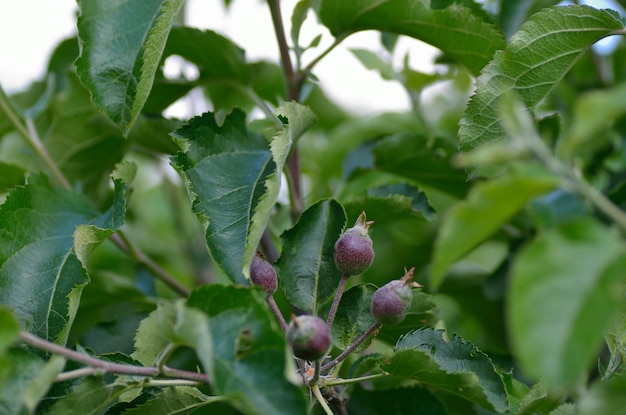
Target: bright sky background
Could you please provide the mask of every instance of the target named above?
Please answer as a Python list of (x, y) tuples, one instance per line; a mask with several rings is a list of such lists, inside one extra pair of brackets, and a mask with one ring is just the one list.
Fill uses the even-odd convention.
[[(75, 15), (77, 9), (76, 0), (0, 0), (0, 82), (8, 93), (21, 91), (32, 81), (43, 77), (46, 64), (53, 49), (60, 40), (75, 34)], [(356, 47), (367, 48), (377, 51), (382, 49), (376, 32), (362, 32), (351, 36), (342, 45), (321, 61), (314, 72), (329, 95), (355, 112), (366, 113), (387, 110), (403, 110), (409, 108), (409, 103), (402, 88), (396, 83), (382, 80), (376, 72), (365, 69), (347, 49)], [(277, 62), (279, 57), (269, 11), (264, 0), (234, 0), (229, 9), (225, 11), (222, 0), (187, 0), (186, 24), (201, 28), (209, 28), (226, 35), (246, 51), (246, 56), (251, 59), (265, 59)], [(402, 39), (398, 46), (403, 50), (409, 50), (413, 69), (432, 72), (432, 60), (437, 51), (433, 48), (413, 39)], [(305, 62), (332, 42), (332, 37), (327, 30), (316, 22), (315, 16), (311, 13), (304, 25), (301, 36), (305, 43), (319, 33), (323, 34), (321, 47), (305, 55)], [(281, 5), (288, 34), (290, 24), (290, 13), (297, 0), (282, 0)], [(404, 53), (400, 53), (397, 58), (401, 59)]]
[[(32, 81), (43, 77), (47, 61), (54, 47), (60, 40), (75, 34), (75, 15), (77, 8), (75, 0), (0, 0), (0, 84), (10, 93), (23, 89)], [(364, 113), (409, 109), (409, 103), (402, 88), (397, 83), (381, 80), (377, 73), (364, 68), (347, 49), (355, 47), (367, 48), (377, 51), (381, 50), (377, 33), (372, 31), (354, 34), (324, 59), (314, 71), (322, 86), (330, 96), (353, 112)], [(268, 9), (264, 0), (234, 0), (229, 11), (225, 11), (222, 0), (188, 0), (186, 20), (189, 25), (201, 28), (209, 28), (226, 35), (246, 51), (248, 58), (278, 61), (278, 52)], [(408, 50), (412, 69), (433, 72), (432, 62), (437, 50), (414, 39), (402, 38), (398, 46), (400, 53), (396, 53), (398, 67), (404, 54)], [(316, 22), (312, 13), (303, 26), (302, 37), (305, 43), (321, 32), (323, 34), (321, 47), (305, 56), (305, 62), (333, 40), (327, 30)], [(290, 24), (290, 13), (297, 0), (283, 0), (281, 4), (287, 32)], [(609, 0), (589, 0), (585, 2), (597, 7), (616, 6)]]

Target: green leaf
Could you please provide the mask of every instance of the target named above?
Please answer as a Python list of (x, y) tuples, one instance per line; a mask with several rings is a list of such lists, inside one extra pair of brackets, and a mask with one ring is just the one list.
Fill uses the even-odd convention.
[(74, 249), (78, 258), (81, 262), (83, 267), (87, 268), (87, 261), (93, 250), (116, 231), (120, 229), (123, 224), (126, 211), (126, 201), (125, 196), (136, 170), (136, 165), (128, 162), (117, 165), (117, 170), (112, 175), (114, 186), (114, 193), (112, 206), (101, 216), (89, 224), (85, 224), (77, 225), (74, 235)]
[(0, 307), (0, 356), (16, 342), (20, 339), (20, 328), (19, 323), (11, 311), (4, 307)]
[(484, 19), (484, 13), (479, 16), (469, 8), (456, 2), (445, 4), (445, 8), (431, 9), (425, 0), (393, 0), (382, 2), (374, 0), (350, 1), (326, 0), (322, 2), (320, 14), (323, 24), (328, 27), (333, 35), (338, 38), (343, 38), (354, 32), (365, 30), (377, 30), (405, 35), (421, 40), (434, 46), (458, 60), (476, 74), (487, 64), (495, 52), (505, 46), (504, 35), (492, 24)]
[(511, 39), (505, 50), (497, 53), (492, 61), (482, 71), (476, 82), (476, 90), (467, 107), (463, 118), (460, 123), (459, 135), (461, 150), (469, 150), (482, 144), (499, 140), (504, 137), (505, 132), (500, 120), (498, 104), (500, 97), (508, 91), (514, 90), (528, 108), (533, 108), (551, 91), (583, 53), (596, 41), (624, 27), (622, 19), (616, 12), (608, 10), (597, 10), (587, 6), (568, 6), (547, 8), (532, 16)]
[(80, 13), (77, 24), (81, 50), (80, 56), (76, 63), (76, 67), (81, 80), (91, 93), (94, 103), (108, 115), (127, 134), (138, 116), (149, 95), (152, 85), (170, 29), (184, 3), (182, 0), (149, 0), (138, 2), (127, 0), (106, 1), (100, 0), (79, 0)]
[[(173, 135), (179, 142), (184, 151), (172, 158), (172, 164), (183, 176), (185, 184), (193, 198), (193, 210), (206, 228), (205, 236), (208, 248), (214, 260), (232, 281), (243, 284), (247, 282), (242, 271), (244, 266), (244, 257), (252, 248), (247, 246), (254, 215), (266, 190), (266, 183), (276, 170), (276, 166), (266, 140), (260, 135), (247, 130), (243, 112), (235, 110), (227, 116), (222, 125), (218, 125), (211, 112), (191, 119), (188, 124), (175, 131)], [(255, 237), (260, 238), (258, 227), (262, 224), (258, 222), (255, 226)], [(283, 156), (280, 149), (274, 149), (278, 156)], [(267, 214), (265, 204), (263, 214)]]
[(24, 184), (25, 178), (25, 170), (18, 166), (0, 161), (0, 192), (5, 192), (9, 189), (18, 185)]
[(336, 200), (328, 199), (313, 204), (303, 212), (295, 225), (281, 235), (282, 249), (281, 255), (275, 265), (280, 279), (280, 284), (288, 301), (297, 308), (316, 314), (320, 303), (331, 296), (339, 284), (342, 275), (335, 265), (333, 253), (335, 243), (339, 237), (346, 223), (346, 217), (342, 206)]
[(347, 217), (357, 217), (363, 211), (367, 212), (368, 216), (374, 219), (378, 226), (402, 220), (415, 218), (429, 221), (435, 218), (436, 214), (434, 210), (430, 205), (426, 194), (416, 187), (405, 183), (398, 183), (369, 188), (365, 194), (349, 198), (346, 202), (343, 203)]
[(274, 172), (265, 179), (265, 192), (259, 201), (252, 216), (243, 259), (244, 274), (249, 280), (249, 267), (263, 233), (266, 228), (278, 197), (281, 185), (281, 176), (289, 154), (293, 145), (299, 137), (303, 135), (306, 131), (315, 121), (315, 116), (310, 109), (294, 102), (289, 102), (284, 104), (276, 110), (276, 114), (286, 120), (286, 126), (274, 136), (270, 145), (270, 149), (275, 168)]
[(385, 390), (375, 390), (365, 389), (359, 386), (350, 394), (350, 398), (347, 403), (347, 410), (351, 413), (355, 413), (373, 415), (386, 415), (390, 414), (399, 415), (412, 415), (417, 414), (440, 415), (448, 415), (449, 413), (444, 405), (426, 388), (422, 386), (416, 386)]
[(547, 385), (560, 388), (573, 386), (590, 367), (600, 348), (604, 331), (609, 325), (616, 306), (620, 299), (619, 283), (624, 281), (623, 270), (626, 265), (624, 258), (624, 245), (617, 233), (587, 218), (544, 231), (518, 255), (513, 266), (509, 291), (508, 318), (512, 345), (522, 367), (529, 376), (542, 379)]
[[(0, 303), (10, 308), (25, 326), (38, 336), (60, 344), (64, 344), (76, 312), (82, 289), (88, 281), (86, 272), (74, 247), (74, 233), (77, 226), (89, 223), (110, 233), (121, 225), (124, 201), (116, 198), (112, 208), (103, 214), (99, 213), (84, 195), (51, 186), (46, 177), (41, 175), (33, 175), (26, 186), (14, 189), (0, 208)], [(121, 197), (124, 191), (120, 190), (116, 197)]]
[(383, 366), (383, 369), (392, 375), (414, 380), (440, 388), (477, 404), (485, 408), (499, 412), (505, 412), (508, 408), (505, 389), (503, 382), (490, 359), (471, 344), (455, 336), (449, 341), (445, 341), (442, 337), (442, 331), (430, 329), (420, 329), (408, 333), (398, 341), (394, 353)]
[(452, 159), (457, 152), (456, 146), (441, 139), (430, 140), (425, 137), (408, 134), (400, 134), (379, 141), (372, 150), (375, 157), (375, 165), (381, 170), (399, 175), (414, 181), (424, 187), (429, 187), (456, 197), (464, 197), (469, 187), (467, 180), (467, 173), (463, 170), (453, 166)]
[(581, 95), (574, 103), (573, 113), (571, 117), (572, 121), (567, 128), (558, 143), (557, 152), (565, 157), (570, 157), (606, 143), (609, 138), (601, 134), (617, 119), (626, 112), (626, 104), (623, 99), (626, 93), (626, 83), (605, 90), (588, 92)]
[[(372, 326), (376, 321), (372, 315), (370, 310), (371, 304), (371, 298), (377, 287), (370, 284), (362, 284), (353, 287), (343, 293), (341, 298), (331, 330), (333, 344), (343, 350), (349, 346)], [(356, 351), (360, 351), (366, 348), (372, 340), (370, 339), (359, 346)]]
[(29, 413), (26, 403), (26, 397), (27, 391), (32, 383), (37, 381), (39, 375), (45, 364), (40, 358), (26, 350), (21, 348), (8, 349), (8, 353), (0, 354), (0, 412), (4, 414), (25, 414)]
[[(161, 112), (173, 102), (184, 95), (196, 86), (201, 85), (211, 100), (215, 113), (222, 109), (230, 111), (233, 107), (248, 108), (253, 104), (246, 89), (251, 88), (264, 98), (268, 98), (257, 89), (257, 81), (260, 77), (263, 84), (260, 89), (271, 88), (276, 85), (268, 81), (268, 67), (261, 62), (257, 63), (247, 63), (244, 50), (229, 39), (213, 31), (186, 27), (172, 27), (164, 52), (164, 57), (173, 56), (181, 57), (194, 65), (198, 71), (198, 79), (187, 79), (183, 77), (175, 79), (167, 79), (163, 74), (159, 72), (147, 105), (151, 112)], [(278, 70), (278, 86), (282, 89), (282, 76)], [(275, 102), (276, 97), (272, 96), (268, 101)]]
[[(230, 286), (206, 285), (194, 290), (188, 300), (188, 305), (203, 310), (209, 317), (215, 374), (211, 384), (215, 393), (229, 398), (233, 406), (245, 414), (267, 414), (288, 415), (307, 414), (306, 404), (302, 390), (285, 377), (287, 373), (296, 371), (292, 359), (288, 353), (284, 337), (267, 305), (255, 289)], [(241, 343), (242, 338), (246, 339), (245, 351)]]
[(135, 334), (134, 352), (130, 356), (145, 366), (154, 366), (162, 352), (170, 343), (165, 334), (161, 329), (162, 323), (159, 322), (159, 317), (156, 311), (154, 311), (140, 322), (139, 326)]
[(466, 201), (457, 204), (448, 211), (444, 217), (437, 236), (432, 264), (432, 271), (431, 282), (436, 288), (442, 283), (445, 273), (449, 266), (486, 240), (534, 198), (550, 191), (558, 185), (557, 179), (532, 165), (520, 165), (504, 176), (490, 181), (478, 184), (472, 189)]
[(224, 397), (207, 396), (194, 387), (180, 386), (175, 386), (162, 389), (155, 397), (142, 404), (124, 412), (124, 415), (168, 415), (172, 414), (181, 415), (189, 414), (202, 407), (214, 402), (223, 401)]
[(65, 364), (65, 358), (54, 354), (38, 373), (36, 377), (28, 384), (24, 391), (23, 399), (24, 405), (28, 409), (30, 413), (35, 413), (35, 410), (40, 402), (46, 395), (48, 391), (55, 381), (55, 377), (63, 371)]
[(97, 415), (105, 412), (119, 397), (123, 393), (140, 386), (134, 383), (128, 384), (119, 383), (109, 384), (105, 384), (102, 377), (95, 377), (91, 376), (86, 378), (84, 382), (69, 394), (63, 398), (58, 400), (49, 410), (48, 415), (65, 415), (71, 413), (78, 413), (86, 415)]
[(623, 414), (626, 407), (626, 394), (623, 393), (626, 389), (626, 375), (622, 374), (608, 379), (598, 380), (594, 383), (586, 394), (582, 395), (577, 406), (577, 410), (576, 414), (581, 415), (600, 415)]
[(397, 78), (397, 75), (391, 63), (383, 60), (379, 55), (367, 49), (357, 48), (353, 48), (349, 51), (368, 69), (378, 71), (383, 79), (388, 80), (393, 80)]
[[(122, 133), (119, 128), (91, 103), (88, 92), (83, 86), (74, 72), (69, 70), (62, 79), (63, 90), (53, 96), (47, 109), (37, 120), (36, 126), (44, 144), (51, 156), (67, 178), (77, 187), (84, 189), (85, 194), (102, 196), (103, 189), (108, 192), (111, 166), (120, 161), (130, 143), (122, 137)], [(37, 171), (40, 162), (30, 150), (25, 153), (29, 157), (22, 164), (28, 171)], [(15, 155), (20, 161), (24, 156)], [(23, 146), (19, 153), (24, 153)]]
[(214, 377), (213, 370), (211, 331), (209, 329), (209, 323), (205, 314), (200, 312), (196, 309), (188, 307), (187, 308), (181, 300), (174, 303), (169, 303), (161, 304), (155, 311), (158, 331), (170, 342), (174, 345), (178, 346), (182, 345), (187, 346), (194, 350), (199, 360), (202, 364), (204, 371), (211, 379)]
[(198, 66), (200, 80), (211, 81), (228, 81), (247, 86), (251, 75), (246, 63), (245, 52), (228, 38), (210, 30), (201, 30), (190, 27), (173, 27), (164, 52), (164, 56), (177, 55)]

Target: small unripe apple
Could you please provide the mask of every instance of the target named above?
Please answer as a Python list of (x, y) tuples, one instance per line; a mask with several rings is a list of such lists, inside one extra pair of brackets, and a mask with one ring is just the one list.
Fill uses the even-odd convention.
[(357, 220), (354, 226), (346, 230), (339, 238), (336, 242), (334, 248), (334, 260), (337, 267), (344, 275), (355, 275), (360, 274), (370, 267), (374, 259), (375, 254), (372, 245), (372, 241), (367, 232), (373, 221), (366, 221), (366, 216), (364, 211)]
[(325, 321), (318, 317), (309, 315), (293, 316), (286, 334), (287, 341), (291, 345), (294, 355), (300, 359), (309, 360), (316, 360), (324, 357), (330, 348), (331, 342), (330, 328)]
[(273, 295), (277, 288), (278, 282), (277, 273), (272, 265), (262, 257), (260, 253), (257, 253), (253, 258), (250, 267), (250, 279), (253, 284), (261, 287), (268, 296)]
[(386, 325), (394, 325), (402, 322), (405, 318), (411, 306), (412, 300), (412, 296), (411, 287), (419, 287), (422, 285), (412, 282), (414, 269), (412, 268), (407, 272), (405, 268), (405, 275), (400, 279), (391, 281), (375, 291), (372, 297), (371, 304), (371, 312), (377, 322)]

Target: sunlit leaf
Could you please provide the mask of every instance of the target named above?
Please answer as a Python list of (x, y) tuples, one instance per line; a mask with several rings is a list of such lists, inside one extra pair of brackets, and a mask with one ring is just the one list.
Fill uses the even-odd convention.
[(467, 107), (459, 129), (462, 150), (469, 150), (482, 144), (502, 139), (505, 134), (500, 119), (498, 104), (500, 96), (513, 89), (528, 108), (532, 109), (551, 91), (583, 53), (596, 41), (624, 27), (622, 19), (616, 12), (608, 10), (597, 10), (587, 6), (568, 6), (547, 8), (532, 16), (511, 39), (505, 50), (496, 54), (492, 62), (482, 70), (476, 84), (476, 90)]
[(589, 393), (582, 396), (577, 407), (577, 414), (582, 415), (611, 414), (617, 414), (622, 413), (624, 408), (626, 408), (626, 395), (623, 393), (626, 388), (626, 374), (622, 374), (609, 379), (594, 382), (589, 391)]
[(510, 173), (496, 179), (478, 184), (472, 189), (466, 200), (455, 205), (448, 211), (443, 219), (436, 241), (431, 282), (436, 286), (440, 285), (448, 267), (481, 243), (495, 232), (534, 198), (550, 191), (558, 185), (558, 180), (553, 176), (531, 165), (523, 168), (512, 169)]
[(523, 368), (529, 375), (544, 380), (547, 385), (560, 388), (572, 386), (591, 366), (599, 350), (604, 330), (609, 326), (616, 305), (621, 299), (619, 283), (624, 281), (624, 245), (618, 234), (590, 219), (584, 218), (547, 230), (542, 233), (518, 255), (513, 266), (508, 311), (510, 334), (513, 346)]

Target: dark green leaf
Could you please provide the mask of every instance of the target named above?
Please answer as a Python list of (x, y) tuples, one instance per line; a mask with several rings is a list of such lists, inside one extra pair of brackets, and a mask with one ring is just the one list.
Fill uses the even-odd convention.
[(621, 301), (618, 287), (624, 280), (624, 245), (618, 234), (586, 218), (544, 231), (519, 254), (513, 266), (508, 311), (510, 333), (513, 346), (524, 370), (531, 376), (544, 380), (547, 385), (561, 388), (572, 386), (589, 369), (599, 350), (604, 331), (609, 325), (617, 303)]
[(198, 66), (200, 80), (225, 80), (247, 86), (250, 78), (249, 70), (246, 65), (245, 52), (229, 39), (213, 31), (196, 29), (191, 27), (177, 27), (172, 28), (164, 52), (164, 56), (177, 55)]
[(188, 124), (175, 131), (173, 135), (179, 142), (185, 153), (180, 153), (172, 159), (172, 165), (185, 177), (185, 183), (194, 199), (193, 209), (200, 220), (206, 227), (206, 241), (212, 257), (231, 280), (240, 283), (247, 283), (243, 273), (244, 256), (247, 251), (248, 238), (254, 215), (266, 190), (266, 181), (275, 173), (276, 166), (266, 140), (260, 135), (247, 130), (245, 123), (245, 116), (241, 111), (235, 110), (227, 116), (222, 125), (218, 125), (211, 112), (191, 119)]
[(208, 396), (204, 394), (194, 387), (180, 386), (165, 388), (153, 398), (144, 403), (124, 412), (124, 415), (169, 415), (173, 414), (180, 415), (191, 414), (197, 409), (215, 402), (224, 400), (224, 398)]
[(443, 280), (446, 271), (450, 265), (487, 239), (534, 198), (557, 187), (558, 181), (555, 177), (532, 165), (521, 165), (500, 178), (476, 185), (469, 194), (467, 200), (452, 207), (446, 214), (441, 225), (435, 245), (431, 283), (435, 286), (439, 286)]
[(499, 23), (509, 39), (518, 30), (520, 26), (528, 17), (542, 9), (560, 3), (560, 0), (499, 0), (500, 10), (498, 14)]
[(318, 202), (304, 211), (295, 225), (281, 235), (283, 249), (280, 257), (276, 264), (282, 288), (287, 299), (292, 305), (315, 314), (318, 310), (318, 306), (335, 291), (341, 278), (341, 273), (335, 265), (333, 255), (334, 245), (341, 233), (346, 222), (345, 214), (342, 206), (334, 200), (330, 199)]
[(429, 140), (425, 137), (405, 134), (387, 138), (377, 143), (373, 150), (376, 166), (380, 169), (410, 179), (423, 186), (432, 188), (456, 197), (463, 197), (469, 188), (466, 171), (453, 167), (452, 158), (458, 152), (455, 146), (443, 140)]
[(477, 15), (467, 7), (456, 2), (443, 5), (438, 9), (430, 9), (423, 0), (395, 0), (380, 2), (374, 0), (352, 1), (343, 1), (327, 0), (322, 2), (320, 14), (323, 24), (327, 26), (333, 35), (340, 38), (361, 30), (378, 30), (406, 35), (431, 44), (461, 62), (476, 74), (488, 63), (495, 51), (504, 48), (505, 44), (503, 35), (495, 26), (484, 19), (485, 14)]
[(25, 178), (25, 170), (18, 166), (0, 161), (0, 192), (4, 192), (11, 188), (15, 186), (24, 184)]
[(597, 10), (587, 6), (549, 7), (530, 18), (511, 39), (505, 50), (496, 54), (494, 59), (482, 72), (477, 81), (476, 90), (467, 107), (460, 125), (459, 134), (462, 150), (469, 150), (482, 144), (502, 139), (505, 134), (500, 118), (498, 104), (500, 96), (513, 89), (528, 108), (534, 108), (557, 84), (581, 55), (596, 41), (625, 26), (618, 13), (608, 10)]
[[(288, 352), (283, 333), (279, 329), (274, 317), (268, 310), (267, 305), (256, 290), (229, 286), (205, 285), (194, 290), (188, 300), (189, 306), (198, 308), (208, 314), (211, 333), (215, 376), (210, 384), (215, 392), (230, 399), (232, 404), (245, 414), (275, 414), (294, 415), (307, 413), (303, 392), (285, 377), (287, 371), (296, 371)], [(246, 333), (246, 351), (241, 355), (241, 343), (242, 333)]]
[(434, 209), (430, 205), (427, 196), (417, 187), (404, 183), (399, 183), (395, 184), (385, 185), (370, 188), (365, 195), (352, 197), (343, 203), (347, 217), (357, 217), (361, 212), (365, 211), (369, 217), (376, 222), (377, 226), (383, 225), (397, 221), (414, 218), (425, 220), (432, 220), (436, 216)]
[(383, 366), (383, 369), (393, 375), (407, 378), (438, 387), (482, 406), (488, 409), (503, 412), (508, 409), (505, 390), (503, 382), (490, 359), (471, 344), (455, 336), (449, 341), (443, 340), (441, 331), (430, 329), (418, 329), (407, 334), (399, 340), (395, 348), (395, 352)]
[(85, 190), (89, 194), (102, 194), (101, 188), (109, 191), (109, 174), (113, 165), (121, 160), (129, 144), (122, 136), (121, 130), (90, 102), (88, 92), (80, 83), (75, 73), (71, 71), (63, 78), (65, 89), (53, 97), (44, 117), (38, 118), (37, 127), (43, 142), (54, 160), (68, 179)]
[[(331, 329), (333, 344), (343, 350), (349, 346), (370, 328), (376, 321), (373, 317), (370, 310), (371, 304), (371, 298), (377, 287), (370, 284), (363, 284), (352, 287), (343, 294)], [(372, 339), (370, 339), (357, 348), (357, 351), (362, 350), (368, 346)]]
[(270, 150), (275, 167), (275, 171), (266, 178), (265, 185), (265, 190), (253, 212), (247, 238), (243, 261), (244, 273), (249, 279), (249, 265), (265, 230), (277, 201), (281, 185), (281, 176), (291, 149), (294, 144), (315, 121), (315, 115), (308, 108), (293, 102), (284, 104), (275, 111), (277, 115), (287, 120), (283, 129), (274, 136), (270, 145)]
[(386, 415), (390, 414), (399, 415), (413, 415), (417, 414), (440, 415), (445, 415), (449, 414), (444, 405), (427, 389), (421, 386), (415, 386), (411, 387), (401, 388), (381, 391), (365, 389), (357, 386), (350, 396), (347, 407), (349, 413), (363, 415)]
[[(117, 180), (117, 196), (112, 208), (100, 215), (83, 195), (51, 186), (45, 176), (33, 175), (26, 186), (14, 189), (0, 208), (0, 304), (8, 306), (29, 330), (41, 337), (64, 345), (76, 311), (83, 286), (88, 282), (84, 264), (91, 248), (122, 225), (124, 209), (124, 184)], [(76, 227), (81, 225), (76, 235), (91, 235), (87, 241), (77, 237), (76, 246), (74, 239)]]
[(77, 24), (82, 53), (76, 63), (77, 70), (83, 84), (89, 89), (95, 104), (100, 108), (117, 124), (121, 127), (126, 135), (137, 118), (149, 95), (152, 85), (170, 29), (184, 2), (180, 0), (148, 0), (139, 2), (127, 0), (106, 1), (98, 0), (79, 0), (80, 13)]

